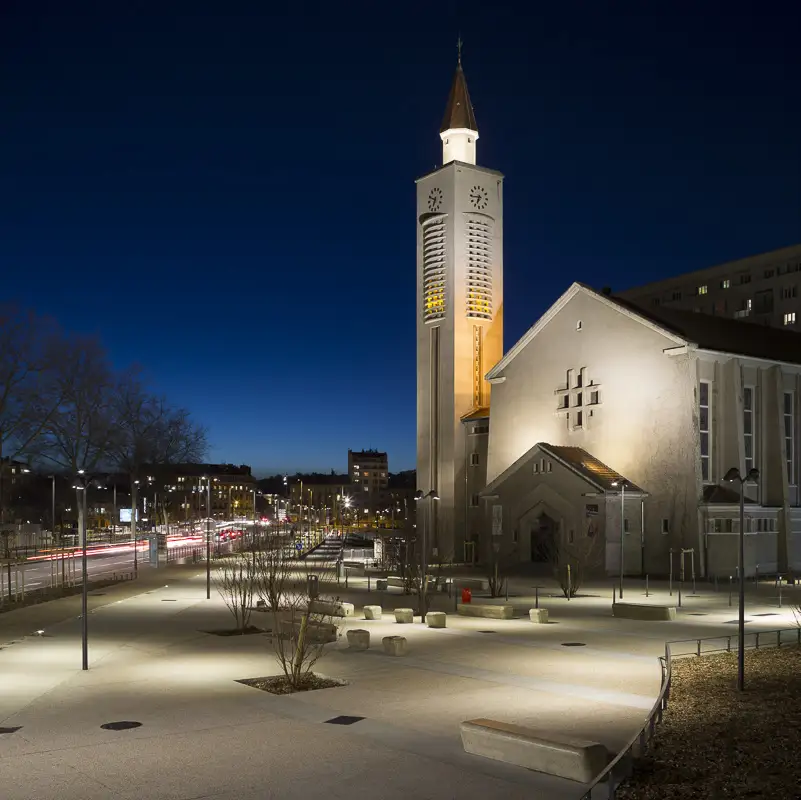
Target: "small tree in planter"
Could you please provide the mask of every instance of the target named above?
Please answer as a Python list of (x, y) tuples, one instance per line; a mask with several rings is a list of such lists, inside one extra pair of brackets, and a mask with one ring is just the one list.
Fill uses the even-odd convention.
[(221, 559), (217, 562), (218, 566), (213, 573), (213, 580), (218, 591), (234, 618), (237, 633), (245, 634), (248, 630), (254, 602), (254, 597), (258, 584), (254, 561), (249, 554), (243, 554)]
[(601, 564), (602, 556), (602, 547), (601, 538), (591, 527), (586, 534), (579, 534), (573, 543), (554, 543), (549, 552), (549, 561), (552, 567), (553, 573), (565, 597), (569, 599), (577, 595), (580, 587), (588, 575)]
[(325, 645), (336, 641), (341, 634), (342, 618), (336, 614), (338, 598), (319, 594), (319, 586), (326, 580), (335, 581), (335, 562), (327, 563), (316, 569), (310, 569), (306, 562), (294, 560), (291, 541), (285, 541), (262, 552), (261, 573), (259, 581), (272, 614), (271, 642), (276, 659), (281, 669), (284, 689), (291, 692), (330, 685), (315, 675), (313, 669), (325, 652)]

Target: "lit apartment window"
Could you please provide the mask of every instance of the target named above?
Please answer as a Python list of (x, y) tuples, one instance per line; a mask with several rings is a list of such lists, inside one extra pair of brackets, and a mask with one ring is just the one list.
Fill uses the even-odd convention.
[(702, 473), (702, 481), (710, 481), (710, 433), (709, 382), (700, 382), (699, 387), (699, 416), (700, 446)]
[(784, 392), (784, 425), (787, 467), (788, 482), (791, 486), (795, 484), (794, 475), (794, 396), (793, 392)]
[(743, 420), (744, 442), (745, 464), (746, 473), (750, 471), (754, 466), (755, 441), (754, 424), (754, 391), (753, 387), (744, 387), (743, 392)]
[(697, 294), (700, 295), (706, 295), (708, 292), (708, 286), (706, 285), (702, 285), (697, 287)]
[(731, 280), (727, 278), (722, 280), (720, 285), (722, 289), (726, 289), (730, 288), (731, 284)]
[(786, 312), (783, 317), (783, 325), (790, 325), (795, 324), (796, 320), (796, 312)]

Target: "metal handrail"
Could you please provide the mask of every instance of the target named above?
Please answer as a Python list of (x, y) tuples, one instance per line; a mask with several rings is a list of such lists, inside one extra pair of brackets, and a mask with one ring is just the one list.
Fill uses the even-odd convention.
[[(677, 658), (732, 650), (732, 640), (736, 641), (738, 637), (723, 635), (671, 641), (665, 643), (665, 656), (658, 659), (662, 669), (662, 680), (659, 694), (643, 725), (631, 738), (618, 754), (607, 766), (583, 791), (580, 800), (593, 800), (592, 795), (593, 789), (603, 782), (607, 782), (606, 800), (613, 800), (618, 787), (623, 780), (631, 775), (634, 756), (634, 748), (638, 747), (638, 755), (642, 756), (648, 743), (654, 736), (656, 724), (661, 723), (664, 711), (668, 705), (672, 676), (672, 661)], [(747, 635), (755, 637), (751, 648), (758, 650), (762, 636), (762, 647), (781, 647), (783, 642), (782, 633), (787, 632), (794, 632), (797, 643), (801, 646), (801, 627), (755, 632)], [(674, 646), (691, 642), (695, 645), (693, 652), (673, 654)], [(703, 650), (701, 642), (726, 641), (726, 646)], [(749, 647), (747, 640), (743, 646)], [(771, 635), (775, 636), (775, 640), (771, 639)]]

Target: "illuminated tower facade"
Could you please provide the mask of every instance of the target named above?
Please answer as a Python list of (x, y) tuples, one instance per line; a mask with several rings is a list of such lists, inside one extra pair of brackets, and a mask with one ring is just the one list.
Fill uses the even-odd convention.
[(417, 180), (417, 488), (438, 493), (439, 501), (426, 501), (418, 513), (418, 527), (424, 523), (431, 559), (444, 561), (464, 559), (465, 518), (475, 498), (467, 496), (468, 434), (461, 417), (489, 406), (490, 387), (484, 376), (503, 356), (503, 174), (476, 164), (476, 145), (479, 135), (460, 56), (441, 128), (443, 166)]

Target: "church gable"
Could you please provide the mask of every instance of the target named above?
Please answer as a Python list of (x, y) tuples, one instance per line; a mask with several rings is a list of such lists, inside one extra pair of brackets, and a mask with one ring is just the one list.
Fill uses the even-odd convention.
[[(512, 347), (487, 375), (489, 381), (503, 379), (505, 371), (520, 353), (524, 351), (546, 327), (550, 325), (559, 315), (574, 310), (576, 305), (580, 305), (582, 311), (590, 309), (593, 303), (598, 303), (598, 311), (604, 308), (612, 311), (620, 316), (659, 334), (666, 339), (665, 347), (688, 345), (689, 341), (676, 333), (639, 313), (633, 308), (619, 303), (607, 296), (594, 290), (583, 284), (575, 282)], [(580, 333), (585, 327), (585, 323), (581, 316), (575, 318), (575, 330)]]

